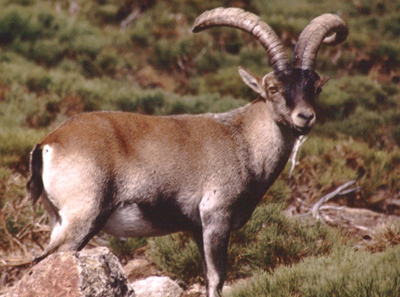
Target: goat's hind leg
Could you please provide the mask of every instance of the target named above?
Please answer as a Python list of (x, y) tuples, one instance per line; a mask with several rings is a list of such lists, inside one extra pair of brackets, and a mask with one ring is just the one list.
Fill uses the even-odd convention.
[(52, 253), (66, 251), (77, 251), (82, 249), (87, 243), (105, 224), (107, 215), (105, 213), (101, 213), (99, 207), (95, 207), (80, 205), (77, 207), (64, 207), (59, 210), (52, 231), (49, 245), (45, 249), (39, 257), (35, 258), (34, 263), (37, 263)]
[(110, 197), (113, 197), (113, 187), (103, 181), (113, 182), (106, 178), (106, 173), (100, 170), (85, 157), (75, 154), (69, 155), (62, 151), (62, 148), (50, 145), (45, 145), (43, 149), (43, 167), (42, 178), (44, 191), (42, 197), (48, 211), (55, 219), (51, 236), (50, 243), (36, 261), (37, 262), (44, 258), (51, 253), (63, 251), (76, 251), (82, 249), (91, 238), (103, 227), (112, 211)]
[(47, 199), (47, 211), (55, 218), (51, 235), (50, 242), (43, 252), (34, 262), (38, 262), (50, 254), (55, 252), (68, 251), (77, 251), (82, 249), (87, 243), (105, 224), (112, 211), (106, 204), (106, 195), (100, 186), (96, 185), (95, 180), (87, 175), (81, 176), (84, 181), (78, 179), (76, 175), (66, 170), (62, 177), (53, 175), (50, 179), (44, 179), (44, 186), (45, 192), (41, 198)]

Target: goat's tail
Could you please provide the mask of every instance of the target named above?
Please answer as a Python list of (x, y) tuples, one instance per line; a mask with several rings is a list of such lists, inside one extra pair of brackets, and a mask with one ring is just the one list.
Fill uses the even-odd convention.
[(44, 188), (42, 178), (43, 161), (42, 160), (42, 149), (38, 143), (31, 152), (30, 165), (30, 169), (31, 175), (29, 180), (27, 184), (27, 188), (31, 199), (33, 204), (38, 200), (42, 193)]

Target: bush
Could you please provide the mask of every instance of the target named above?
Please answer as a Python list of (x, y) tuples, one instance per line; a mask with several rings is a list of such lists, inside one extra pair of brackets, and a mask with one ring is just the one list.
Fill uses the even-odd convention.
[(385, 123), (385, 118), (379, 113), (371, 111), (367, 111), (362, 108), (358, 108), (352, 116), (339, 122), (330, 122), (323, 124), (315, 129), (318, 134), (322, 134), (326, 136), (335, 138), (340, 134), (350, 136), (358, 140), (364, 141), (374, 147), (381, 148), (384, 143), (383, 141), (386, 135), (385, 131), (380, 129)]
[(170, 71), (178, 69), (183, 66), (183, 64), (188, 58), (193, 56), (194, 50), (192, 41), (186, 38), (181, 38), (172, 41), (168, 39), (161, 39), (157, 41), (154, 46), (154, 53), (148, 61), (157, 69), (165, 71)]
[(103, 22), (113, 22), (117, 21), (117, 18), (116, 18), (119, 8), (117, 5), (111, 4), (106, 4), (98, 7), (96, 11), (96, 17), (102, 21)]
[(219, 69), (221, 65), (221, 61), (219, 56), (214, 52), (207, 50), (205, 53), (196, 59), (195, 67), (197, 71), (201, 72), (199, 73), (215, 72)]
[(15, 169), (21, 172), (27, 172), (29, 167), (29, 156), (34, 144), (38, 142), (45, 135), (46, 131), (38, 131), (25, 129), (18, 127), (14, 127), (0, 130), (0, 159), (2, 166), (3, 166)]
[(53, 95), (54, 96), (46, 96), (42, 97), (37, 108), (30, 110), (27, 115), (26, 120), (27, 125), (31, 128), (35, 128), (48, 127), (57, 117), (58, 113), (60, 113), (61, 98), (57, 96)]
[[(52, 10), (45, 6), (41, 6), (34, 10), (28, 7), (10, 6), (0, 13), (0, 43), (8, 45), (12, 49), (30, 59), (37, 62), (46, 64), (48, 66), (55, 66), (59, 64), (65, 56), (75, 58), (79, 56), (85, 56), (94, 61), (96, 57), (106, 45), (111, 43), (110, 37), (100, 33), (99, 30), (83, 20), (76, 22), (72, 19), (68, 18), (64, 14), (60, 13), (56, 15)], [(85, 64), (87, 61), (83, 59), (83, 69), (87, 69)]]
[[(257, 208), (251, 219), (244, 228), (232, 234), (230, 242), (228, 257), (228, 278), (246, 277), (250, 275), (254, 269), (270, 270), (281, 264), (294, 263), (307, 256), (329, 253), (338, 240), (336, 235), (322, 224), (309, 221), (303, 221), (291, 219), (282, 214), (283, 204), (279, 203), (266, 203)], [(198, 276), (202, 275), (200, 255), (194, 242), (189, 236), (180, 233), (151, 240), (149, 253), (155, 263), (179, 279), (189, 283), (195, 280)]]
[(157, 112), (156, 111), (156, 110), (164, 105), (164, 96), (161, 92), (150, 95), (146, 95), (137, 99), (138, 112), (151, 115)]
[(279, 203), (264, 203), (256, 209), (250, 221), (246, 224), (244, 228), (234, 233), (231, 239), (232, 244), (229, 259), (232, 266), (231, 274), (235, 275), (248, 276), (250, 272), (259, 269), (266, 271), (273, 269), (279, 265), (285, 264), (296, 263), (305, 257), (313, 255), (321, 255), (328, 254), (335, 245), (338, 240), (337, 235), (319, 222), (289, 218), (282, 212), (285, 204)]
[(51, 78), (47, 71), (44, 71), (44, 69), (37, 68), (33, 71), (27, 74), (26, 84), (27, 86), (29, 91), (39, 93), (47, 93), (49, 90), (51, 83), (52, 83)]
[(187, 283), (191, 283), (202, 278), (203, 274), (200, 254), (194, 241), (187, 234), (181, 233), (177, 233), (168, 236), (160, 237), (150, 240), (150, 249), (149, 254), (154, 262), (160, 267)]
[(249, 282), (235, 287), (229, 293), (222, 295), (226, 297), (291, 296), (384, 296), (398, 296), (400, 292), (400, 247), (390, 248), (384, 253), (374, 254), (363, 251), (355, 251), (349, 248), (343, 248), (335, 251), (328, 256), (307, 258), (297, 265), (289, 266), (281, 266), (272, 273), (260, 272), (255, 275)]
[(114, 237), (110, 237), (108, 241), (108, 246), (112, 252), (113, 253), (120, 259), (124, 259), (125, 261), (129, 259), (132, 259), (136, 250), (146, 245), (147, 243), (147, 239), (145, 238), (132, 238), (124, 239), (124, 240)]
[(400, 174), (397, 164), (400, 164), (400, 150), (396, 147), (389, 152), (375, 148), (369, 148), (367, 144), (355, 141), (351, 139), (347, 140), (341, 140), (340, 143), (328, 139), (312, 138), (306, 141), (301, 150), (299, 163), (296, 167), (292, 178), (294, 182), (293, 197), (303, 197), (305, 203), (312, 206), (317, 200), (325, 194), (335, 189), (342, 184), (351, 180), (356, 180), (362, 191), (356, 195), (349, 195), (341, 198), (345, 205), (360, 207), (367, 207), (379, 210), (379, 206), (385, 198), (395, 195), (400, 189), (398, 185), (400, 182)]
[(28, 40), (33, 41), (40, 37), (39, 29), (35, 25), (30, 22), (30, 16), (28, 10), (26, 9), (15, 6), (11, 6), (1, 11), (0, 16), (0, 43), (4, 45), (11, 44), (16, 40)]
[(238, 72), (238, 66), (233, 66), (220, 69), (217, 73), (207, 76), (205, 84), (205, 90), (200, 90), (200, 93), (210, 92), (213, 93), (218, 93), (222, 96), (231, 95), (237, 98), (245, 98), (249, 100), (255, 99), (258, 95), (253, 92), (242, 80)]

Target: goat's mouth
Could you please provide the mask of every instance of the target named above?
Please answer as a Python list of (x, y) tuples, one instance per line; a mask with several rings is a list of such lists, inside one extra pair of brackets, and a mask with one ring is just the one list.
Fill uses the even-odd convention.
[(293, 125), (294, 130), (296, 131), (298, 135), (305, 135), (309, 134), (312, 129), (313, 125), (307, 126), (301, 126)]

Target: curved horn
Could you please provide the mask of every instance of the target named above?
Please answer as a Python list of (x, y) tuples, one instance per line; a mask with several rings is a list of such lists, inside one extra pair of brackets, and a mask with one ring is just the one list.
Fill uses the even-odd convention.
[(193, 32), (199, 32), (206, 29), (217, 26), (227, 26), (237, 28), (252, 34), (262, 45), (267, 51), (270, 57), (273, 70), (276, 72), (286, 71), (290, 67), (289, 63), (289, 59), (280, 40), (271, 27), (264, 22), (256, 15), (238, 8), (217, 8), (205, 12), (195, 19), (193, 28)]
[(294, 51), (294, 55), (293, 64), (294, 68), (300, 68), (304, 70), (314, 70), (315, 66), (315, 61), (319, 48), (322, 43), (330, 45), (336, 45), (341, 43), (346, 40), (348, 33), (348, 29), (344, 21), (339, 16), (331, 14), (323, 14), (310, 22), (302, 32), (296, 45)]

